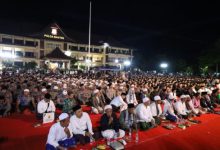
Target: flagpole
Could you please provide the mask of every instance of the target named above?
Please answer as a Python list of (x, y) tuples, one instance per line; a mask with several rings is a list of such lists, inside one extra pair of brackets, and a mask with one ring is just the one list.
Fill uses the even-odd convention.
[(89, 34), (88, 41), (89, 39), (88, 43), (89, 41), (88, 46), (88, 58), (89, 56), (88, 63), (89, 61), (88, 66), (88, 71), (90, 68), (89, 69), (91, 61), (90, 58), (90, 54), (91, 40), (91, 15), (92, 11), (91, 13), (92, 6), (92, 2), (90, 0), (90, 5), (89, 18)]

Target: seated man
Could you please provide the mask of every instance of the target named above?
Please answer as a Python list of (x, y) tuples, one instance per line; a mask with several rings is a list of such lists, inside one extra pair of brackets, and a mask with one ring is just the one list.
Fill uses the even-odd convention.
[(37, 119), (42, 120), (43, 118), (43, 114), (45, 113), (54, 112), (55, 114), (55, 108), (56, 110), (54, 103), (51, 99), (51, 95), (48, 93), (46, 93), (43, 100), (40, 101), (37, 106)]
[(105, 111), (106, 112), (102, 115), (100, 123), (101, 126), (102, 136), (107, 139), (116, 138), (116, 137), (121, 138), (125, 136), (125, 132), (124, 131), (120, 129), (119, 119), (117, 118), (116, 114), (112, 112), (112, 106), (110, 105), (106, 105), (104, 109)]
[(206, 113), (206, 109), (201, 107), (200, 98), (201, 100), (201, 94), (199, 93), (195, 93), (194, 98), (192, 100), (193, 106), (195, 110), (196, 110), (201, 114), (205, 114)]
[(190, 95), (186, 95), (186, 106), (189, 111), (191, 111), (192, 115), (196, 116), (200, 116), (201, 115), (199, 111), (199, 109), (197, 109), (194, 107), (192, 99), (191, 99)]
[(8, 113), (9, 115), (11, 108), (11, 104), (9, 100), (10, 99), (5, 98), (5, 96), (4, 95), (0, 95), (0, 117), (4, 116), (3, 117), (7, 116)]
[(132, 128), (136, 129), (137, 125), (136, 127), (137, 124), (135, 123), (137, 123), (135, 111), (135, 107), (134, 104), (128, 104), (128, 109), (121, 112), (120, 115), (119, 121), (121, 126), (123, 130), (128, 130)]
[(80, 105), (78, 105), (73, 108), (74, 115), (70, 118), (71, 126), (73, 133), (76, 138), (76, 140), (80, 142), (80, 143), (84, 145), (84, 144), (89, 143), (92, 138), (93, 140), (93, 137), (92, 137), (94, 133), (93, 132), (91, 120), (88, 114), (88, 113), (82, 111), (82, 109)]
[(160, 96), (156, 95), (155, 97), (154, 95), (154, 101), (152, 101), (152, 103), (150, 105), (152, 116), (154, 117), (156, 124), (161, 124), (162, 109), (160, 104), (161, 104), (162, 101), (161, 100)]
[(151, 112), (150, 107), (150, 99), (147, 97), (145, 97), (142, 101), (144, 102), (140, 104), (136, 107), (136, 111), (138, 120), (140, 127), (141, 130), (147, 130), (155, 126), (156, 126), (156, 124)]
[(130, 104), (131, 103), (135, 105), (135, 106), (138, 105), (138, 104), (135, 93), (135, 89), (133, 88), (134, 87), (130, 88), (127, 95), (126, 94), (126, 98), (127, 104)]
[(26, 109), (29, 109), (30, 111), (34, 111), (35, 105), (34, 99), (31, 95), (30, 97), (30, 93), (29, 89), (25, 89), (23, 93), (23, 95), (18, 96), (16, 107), (17, 108), (17, 112), (22, 112)]
[(103, 111), (104, 106), (104, 102), (102, 100), (99, 96), (100, 91), (97, 89), (93, 91), (92, 105), (92, 109), (93, 113), (97, 114), (101, 113), (99, 114), (102, 114), (104, 110)]
[(65, 99), (68, 99), (68, 92), (65, 90), (64, 89), (61, 95), (58, 95), (57, 99), (56, 108), (57, 108), (61, 110), (63, 110), (64, 102)]
[(179, 118), (188, 119), (189, 118), (189, 114), (187, 109), (186, 106), (185, 101), (186, 103), (186, 96), (185, 95), (181, 95), (180, 98), (180, 100), (179, 98), (175, 104), (174, 103), (175, 109), (177, 112), (177, 114)]
[(120, 112), (127, 109), (127, 105), (124, 101), (125, 97), (126, 99), (126, 95), (127, 94), (124, 93), (120, 94), (116, 97), (110, 102), (110, 105), (112, 105), (113, 111), (116, 112), (119, 110), (120, 110)]
[(77, 144), (76, 143), (75, 139), (73, 137), (72, 131), (70, 126), (69, 115), (65, 113), (62, 113), (59, 117), (59, 119), (60, 121), (51, 126), (48, 136), (46, 147), (46, 150), (57, 150), (57, 149), (61, 150), (65, 150), (67, 148), (72, 147)]
[(207, 92), (203, 92), (202, 91), (201, 96), (200, 102), (202, 107), (206, 109), (208, 110), (206, 111), (213, 113), (214, 111), (214, 107), (212, 103), (211, 102), (210, 98), (207, 94)]
[(176, 122), (178, 118), (176, 114), (174, 112), (173, 103), (175, 99), (173, 95), (171, 94), (169, 95), (167, 100), (164, 100), (165, 105), (164, 103), (163, 115), (167, 118), (166, 119), (171, 121)]

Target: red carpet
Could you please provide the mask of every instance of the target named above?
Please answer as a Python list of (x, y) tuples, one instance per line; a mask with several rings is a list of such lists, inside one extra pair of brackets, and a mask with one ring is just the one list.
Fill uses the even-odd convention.
[[(191, 150), (200, 149), (207, 149), (220, 150), (220, 141), (219, 143), (220, 135), (220, 115), (206, 114), (197, 119), (202, 121), (202, 123), (198, 125), (194, 125), (184, 130), (177, 128), (173, 130), (169, 130), (159, 127), (143, 132), (139, 132), (139, 143), (137, 144), (133, 141), (129, 143), (126, 147), (126, 149), (145, 149), (162, 150), (173, 149), (184, 150), (193, 149)], [(41, 126), (41, 127), (34, 128), (33, 125), (35, 122), (35, 117), (32, 115), (14, 115), (8, 118), (0, 118), (0, 149), (15, 150), (21, 149), (24, 150), (43, 150), (45, 145), (46, 140), (48, 131), (51, 124)], [(91, 145), (89, 144), (85, 146), (77, 146), (77, 149), (89, 149), (98, 143), (104, 143), (105, 141), (101, 140)], [(98, 125), (99, 121), (100, 115), (91, 115), (91, 119), (94, 125)]]

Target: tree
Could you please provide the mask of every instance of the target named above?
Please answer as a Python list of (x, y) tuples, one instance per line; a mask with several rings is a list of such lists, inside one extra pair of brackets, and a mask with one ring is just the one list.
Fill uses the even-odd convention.
[(14, 66), (13, 65), (12, 61), (8, 60), (4, 60), (3, 62), (2, 60), (2, 65), (6, 68)]
[(213, 47), (208, 50), (204, 51), (200, 57), (199, 58), (199, 62), (200, 66), (202, 66), (202, 68), (206, 67), (207, 65), (210, 71), (214, 71), (216, 66), (219, 64), (220, 64), (220, 58), (219, 60), (220, 52), (220, 38), (214, 45)]
[(202, 75), (207, 75), (209, 71), (209, 67), (207, 66), (203, 67), (201, 67), (200, 70)]
[(187, 65), (186, 61), (182, 59), (178, 59), (176, 62), (175, 67), (175, 71), (180, 72), (184, 72), (186, 70), (187, 66)]
[(185, 73), (188, 75), (192, 75), (193, 73), (193, 68), (191, 66), (187, 66), (189, 67), (186, 67)]
[(73, 69), (75, 68), (75, 64), (77, 63), (77, 59), (76, 58), (72, 58), (70, 61), (70, 68)]

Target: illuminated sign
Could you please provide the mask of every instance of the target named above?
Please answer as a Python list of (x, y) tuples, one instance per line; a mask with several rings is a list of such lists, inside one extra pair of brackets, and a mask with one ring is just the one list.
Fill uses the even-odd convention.
[(59, 36), (58, 33), (58, 28), (54, 27), (51, 27), (51, 32), (50, 33), (52, 34), (44, 34), (44, 37), (53, 39), (57, 39), (64, 40), (64, 37), (63, 36)]
[(64, 37), (60, 36), (53, 35), (45, 34), (44, 33), (44, 37), (49, 38), (55, 39), (59, 39), (64, 40)]
[(53, 35), (57, 35), (57, 28), (52, 28), (51, 33)]

